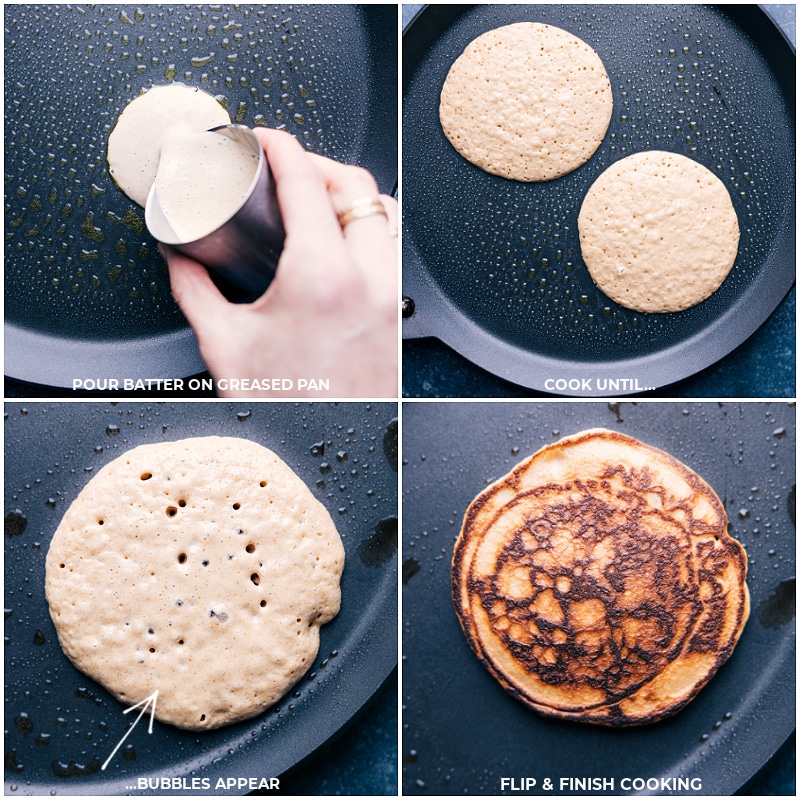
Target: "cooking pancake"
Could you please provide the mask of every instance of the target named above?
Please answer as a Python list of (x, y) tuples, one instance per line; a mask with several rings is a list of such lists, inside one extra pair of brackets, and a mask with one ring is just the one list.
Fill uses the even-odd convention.
[(517, 699), (544, 715), (611, 726), (651, 723), (672, 715), (686, 705), (730, 656), (749, 614), (745, 551), (726, 531), (727, 517), (718, 496), (695, 472), (664, 452), (618, 432), (597, 429), (578, 433), (541, 449), (479, 495), (470, 505), (454, 552), (452, 582), (454, 604), (470, 646), (489, 672)]
[(740, 237), (738, 219), (727, 188), (717, 176), (701, 164), (680, 154), (661, 151), (645, 151), (619, 160), (600, 175), (590, 188), (583, 202), (578, 219), (581, 252), (592, 279), (599, 289), (620, 305), (636, 311), (654, 313), (679, 312), (702, 302), (720, 287), (734, 265)]
[(458, 152), (473, 164), (490, 173), (525, 182), (551, 180), (573, 171), (591, 158), (604, 137), (611, 118), (613, 103), (610, 82), (602, 61), (590, 46), (569, 32), (555, 26), (530, 22), (520, 22), (488, 31), (471, 42), (450, 68), (441, 92), (439, 115), (444, 133)]
[(344, 553), (342, 543), (328, 512), (299, 478), (276, 454), (251, 440), (213, 436), (138, 446), (108, 464), (91, 479), (68, 509), (53, 538), (46, 560), (46, 595), (61, 647), (77, 667), (104, 685), (121, 701), (132, 705), (159, 691), (154, 715), (162, 721), (191, 730), (205, 730), (252, 717), (279, 699), (311, 666), (319, 648), (319, 628), (338, 614)]

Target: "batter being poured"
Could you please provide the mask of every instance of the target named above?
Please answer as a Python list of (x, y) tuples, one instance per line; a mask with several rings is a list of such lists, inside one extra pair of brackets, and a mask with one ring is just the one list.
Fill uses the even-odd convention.
[(110, 173), (121, 190), (137, 204), (144, 207), (151, 187), (155, 179), (163, 143), (169, 131), (178, 124), (194, 133), (231, 123), (229, 114), (213, 96), (198, 89), (177, 83), (168, 85), (154, 87), (126, 105), (109, 137), (107, 155)]
[(194, 133), (181, 125), (168, 131), (163, 143), (155, 184), (159, 203), (177, 238), (184, 242), (195, 241), (217, 229), (233, 216), (246, 196), (258, 169), (258, 156), (239, 142), (224, 135), (209, 131)]
[(159, 205), (177, 240), (184, 242), (196, 241), (217, 229), (235, 213), (247, 194), (258, 169), (259, 157), (238, 141), (208, 130), (231, 122), (229, 115), (214, 97), (198, 89), (178, 83), (153, 88), (128, 103), (108, 139), (108, 161), (111, 174), (122, 190), (140, 206), (145, 206), (151, 189), (155, 182)]

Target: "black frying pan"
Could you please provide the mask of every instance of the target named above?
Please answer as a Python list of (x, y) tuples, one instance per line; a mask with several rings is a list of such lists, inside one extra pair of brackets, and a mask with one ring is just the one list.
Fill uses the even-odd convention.
[[(763, 323), (790, 289), (795, 276), (794, 51), (767, 16), (755, 6), (515, 5), (427, 6), (405, 31), (403, 50), (404, 294), (413, 300), (414, 313), (403, 322), (404, 338), (437, 337), (471, 361), (498, 376), (533, 390), (575, 395), (612, 395), (663, 386), (694, 374), (732, 351)], [(585, 166), (558, 180), (542, 184), (522, 184), (487, 174), (460, 157), (444, 137), (438, 119), (439, 92), (450, 66), (470, 41), (491, 28), (522, 20), (539, 21), (562, 27), (587, 41), (600, 55), (610, 76), (615, 105), (611, 124), (602, 146)], [(616, 305), (595, 288), (581, 260), (576, 218), (585, 193), (602, 170), (626, 155), (645, 149), (667, 149), (694, 158), (720, 176), (729, 189), (743, 230), (738, 258), (729, 278), (711, 298), (688, 311), (665, 315), (638, 314)], [(637, 379), (629, 384), (597, 383), (609, 379)], [(576, 381), (565, 387), (547, 380)]]
[[(538, 784), (528, 794), (594, 794), (603, 792), (561, 791), (559, 778), (614, 777), (616, 790), (605, 794), (631, 794), (620, 790), (620, 778), (700, 777), (703, 789), (675, 794), (730, 795), (762, 767), (795, 727), (795, 409), (793, 404), (573, 403), (415, 403), (403, 407), (403, 788), (405, 794), (522, 794), (501, 789), (500, 778), (537, 778)], [(512, 698), (478, 662), (465, 640), (450, 599), (450, 567), (453, 549), (467, 506), (481, 490), (542, 446), (589, 427), (604, 427), (634, 436), (671, 453), (705, 478), (720, 496), (729, 517), (731, 533), (745, 546), (749, 561), (748, 582), (752, 603), (751, 615), (733, 655), (691, 703), (672, 718), (652, 725), (625, 729), (612, 729), (542, 717)], [(556, 789), (542, 792), (545, 776), (552, 780)]]
[(166, 268), (144, 226), (143, 212), (113, 184), (106, 167), (107, 138), (121, 111), (142, 89), (176, 80), (221, 96), (235, 122), (286, 128), (311, 150), (371, 170), (384, 192), (391, 192), (397, 179), (397, 6), (324, 5), (72, 6), (52, 5), (9, 5), (5, 15), (5, 87), (6, 375), (32, 383), (65, 387), (76, 377), (185, 377), (204, 371), (192, 332), (171, 297)]
[[(246, 794), (247, 788), (213, 791), (220, 777), (276, 777), (303, 760), (340, 729), (363, 706), (395, 666), (397, 654), (397, 430), (396, 404), (344, 405), (222, 403), (6, 405), (5, 428), (5, 601), (6, 793), (14, 785), (14, 794), (121, 794), (140, 777), (208, 777), (212, 794)], [(340, 614), (321, 630), (320, 652), (307, 676), (270, 710), (248, 721), (198, 735), (156, 722), (151, 736), (142, 721), (105, 772), (99, 769), (127, 729), (130, 716), (122, 716), (124, 706), (72, 665), (59, 646), (44, 595), (44, 563), (50, 539), (69, 503), (100, 467), (137, 444), (214, 434), (246, 437), (270, 447), (295, 470), (330, 511), (347, 550)]]

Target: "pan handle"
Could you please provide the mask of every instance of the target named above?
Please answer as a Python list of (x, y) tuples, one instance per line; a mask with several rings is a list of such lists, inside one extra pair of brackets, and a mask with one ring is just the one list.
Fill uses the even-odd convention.
[(402, 339), (414, 339), (434, 336), (441, 339), (441, 322), (446, 318), (448, 302), (422, 265), (415, 250), (407, 241), (405, 236), (403, 244), (402, 271)]

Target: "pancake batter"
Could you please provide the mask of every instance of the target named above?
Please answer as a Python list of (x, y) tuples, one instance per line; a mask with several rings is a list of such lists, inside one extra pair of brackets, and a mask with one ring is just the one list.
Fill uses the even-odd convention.
[(484, 171), (519, 181), (548, 181), (571, 172), (589, 160), (603, 139), (611, 118), (613, 102), (610, 82), (602, 61), (589, 45), (565, 30), (541, 23), (521, 22), (488, 31), (471, 42), (451, 67), (442, 88), (439, 113), (445, 135), (460, 154)]
[(239, 207), (255, 177), (259, 161), (257, 155), (226, 135), (206, 131), (195, 133), (183, 126), (170, 129), (165, 135), (155, 183), (159, 203), (171, 227), (182, 242), (194, 241), (210, 233), (228, 220)]
[(682, 311), (702, 302), (720, 287), (734, 265), (740, 236), (737, 216), (727, 189), (720, 179), (704, 166), (680, 154), (661, 151), (645, 151), (621, 159), (601, 174), (590, 188), (580, 210), (578, 225), (582, 256), (593, 280), (599, 289), (622, 306), (636, 311), (658, 313)]
[(154, 87), (136, 98), (125, 107), (109, 137), (107, 156), (110, 174), (124, 193), (140, 206), (144, 207), (151, 187), (155, 179), (164, 138), (170, 128), (180, 125), (193, 132), (199, 132), (231, 122), (229, 114), (214, 97), (196, 88), (177, 83)]

